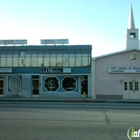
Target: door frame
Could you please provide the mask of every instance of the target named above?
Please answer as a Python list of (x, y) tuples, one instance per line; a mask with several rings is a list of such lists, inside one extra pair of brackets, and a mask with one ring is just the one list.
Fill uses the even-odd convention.
[(127, 80), (123, 80), (123, 99), (140, 99), (140, 79), (129, 79)]
[(0, 95), (2, 98), (4, 95), (4, 78), (0, 78), (0, 82), (2, 79), (3, 83), (3, 87), (0, 87), (0, 89), (3, 89), (3, 93), (1, 94)]
[[(32, 87), (31, 85), (32, 90), (31, 88), (32, 96), (33, 97), (39, 97), (40, 95), (40, 76), (38, 75), (32, 75), (32, 79), (31, 77), (32, 81)], [(33, 94), (33, 80), (38, 80), (38, 94)], [(34, 78), (33, 76), (38, 76), (38, 78)]]

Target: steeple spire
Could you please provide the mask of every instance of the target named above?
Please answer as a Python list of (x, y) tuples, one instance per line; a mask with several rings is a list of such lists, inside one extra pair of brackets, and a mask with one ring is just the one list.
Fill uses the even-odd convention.
[(131, 6), (130, 13), (129, 21), (129, 25), (128, 29), (135, 29), (135, 24), (133, 14), (132, 4)]
[(130, 13), (129, 22), (129, 26), (126, 32), (126, 49), (128, 50), (132, 49), (130, 50), (135, 49), (139, 49), (139, 33), (138, 29), (135, 28), (135, 24), (133, 15), (132, 4), (131, 6)]

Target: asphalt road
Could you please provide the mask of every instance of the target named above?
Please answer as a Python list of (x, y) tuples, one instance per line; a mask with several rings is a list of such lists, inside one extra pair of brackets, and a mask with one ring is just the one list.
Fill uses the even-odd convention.
[[(136, 130), (140, 129), (140, 111), (138, 110), (139, 104), (132, 104), (126, 105), (128, 109), (119, 109), (122, 105), (120, 104), (116, 105), (110, 104), (111, 107), (108, 110), (109, 104), (105, 104), (73, 103), (33, 103), (25, 103), (27, 102), (21, 103), (16, 102), (12, 103), (4, 102), (0, 104), (0, 140), (127, 140), (127, 131), (131, 126)], [(132, 106), (134, 107), (129, 110), (128, 107)], [(116, 110), (112, 106), (116, 107), (119, 106)], [(135, 108), (136, 105), (136, 110)]]

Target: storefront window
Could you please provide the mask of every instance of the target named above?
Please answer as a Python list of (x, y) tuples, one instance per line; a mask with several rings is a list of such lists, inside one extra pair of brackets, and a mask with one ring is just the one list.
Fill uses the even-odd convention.
[(18, 91), (21, 86), (21, 79), (20, 81), (19, 77), (11, 77), (9, 81), (9, 86), (10, 90), (14, 92), (18, 92)]
[(65, 91), (74, 91), (76, 88), (76, 80), (72, 77), (65, 77), (62, 82), (62, 85)]
[(45, 81), (45, 88), (49, 91), (56, 91), (57, 90), (59, 86), (59, 82), (57, 78), (55, 77), (48, 77)]

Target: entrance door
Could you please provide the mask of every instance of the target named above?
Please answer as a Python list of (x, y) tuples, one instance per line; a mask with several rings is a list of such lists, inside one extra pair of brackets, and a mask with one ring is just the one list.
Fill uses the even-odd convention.
[(86, 95), (88, 95), (88, 81), (87, 76), (80, 76), (81, 82), (81, 92), (82, 96), (85, 91)]
[(0, 95), (3, 95), (3, 79), (0, 79)]
[(138, 81), (125, 81), (124, 84), (124, 91), (123, 98), (126, 99), (140, 99), (140, 82)]
[(39, 76), (33, 76), (32, 79), (32, 95), (38, 95), (39, 97)]

